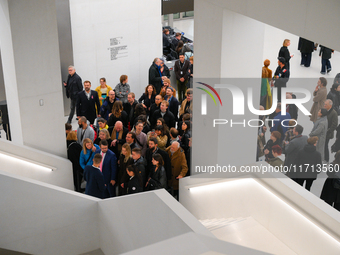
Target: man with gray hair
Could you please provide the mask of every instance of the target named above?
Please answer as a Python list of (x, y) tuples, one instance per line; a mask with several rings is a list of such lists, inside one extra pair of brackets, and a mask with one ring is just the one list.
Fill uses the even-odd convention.
[(333, 107), (333, 103), (332, 100), (328, 99), (327, 99), (324, 104), (324, 107), (327, 111), (327, 115), (328, 127), (326, 136), (325, 147), (324, 158), (325, 162), (329, 163), (329, 151), (328, 147), (329, 141), (330, 140), (334, 138), (334, 130), (337, 128), (338, 124), (338, 117), (337, 113)]
[(152, 64), (149, 69), (149, 84), (153, 85), (156, 89), (156, 94), (159, 94), (161, 90), (163, 84), (163, 80), (169, 78), (165, 76), (162, 76), (161, 69), (160, 71), (161, 65), (160, 67), (161, 62), (159, 58), (155, 58)]
[(76, 105), (78, 94), (79, 92), (83, 90), (82, 81), (82, 80), (78, 74), (77, 75), (75, 68), (71, 64), (68, 68), (69, 76), (68, 74), (67, 82), (63, 83), (66, 89), (66, 93), (67, 97), (71, 99), (70, 113), (69, 116), (67, 123), (71, 124), (73, 116), (75, 112)]
[(188, 168), (186, 158), (184, 151), (180, 146), (181, 145), (177, 142), (173, 142), (166, 150), (169, 156), (171, 162), (172, 174), (172, 178), (168, 182), (169, 187), (172, 187), (174, 192), (174, 196), (178, 196), (177, 197), (178, 200), (179, 179), (185, 177), (188, 171)]

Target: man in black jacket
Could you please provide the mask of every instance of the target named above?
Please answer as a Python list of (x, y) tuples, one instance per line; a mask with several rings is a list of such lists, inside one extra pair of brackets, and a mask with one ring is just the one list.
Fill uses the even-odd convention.
[(152, 163), (152, 156), (157, 153), (161, 155), (163, 159), (164, 163), (164, 167), (166, 172), (167, 178), (169, 181), (171, 178), (171, 164), (169, 156), (165, 151), (158, 148), (158, 142), (157, 138), (150, 138), (149, 142), (148, 143), (149, 147), (146, 151), (145, 160), (146, 158), (147, 163), (146, 176), (149, 176), (149, 174), (154, 168), (153, 164)]
[(70, 113), (69, 116), (67, 123), (71, 124), (73, 116), (74, 115), (77, 101), (77, 94), (83, 90), (82, 81), (80, 77), (76, 72), (74, 66), (69, 66), (68, 69), (69, 74), (67, 80), (68, 81), (63, 83), (66, 89), (66, 93), (67, 97), (71, 99)]
[(174, 91), (172, 87), (168, 87), (166, 90), (166, 95), (163, 99), (169, 102), (169, 109), (173, 114), (175, 118), (176, 122), (178, 119), (178, 115), (179, 103), (177, 99), (173, 96)]
[(107, 120), (107, 122), (109, 118), (112, 113), (113, 104), (118, 100), (120, 100), (115, 96), (115, 92), (114, 90), (110, 90), (108, 93), (108, 97), (105, 100), (103, 104), (100, 109), (100, 113), (101, 117)]
[(302, 66), (309, 67), (311, 62), (312, 56), (312, 52), (314, 51), (315, 47), (315, 46), (314, 42), (308, 40), (300, 37), (299, 40), (298, 46), (298, 50), (300, 50), (301, 54), (301, 61), (300, 65)]
[(163, 118), (165, 122), (169, 128), (174, 127), (175, 127), (175, 118), (173, 114), (168, 110), (169, 102), (163, 100), (161, 104), (160, 109), (155, 111), (153, 115), (152, 117), (151, 115), (151, 124), (153, 129), (156, 125), (158, 117), (159, 118)]
[(150, 106), (150, 120), (153, 115), (155, 111), (160, 109), (160, 105), (162, 101), (162, 97), (161, 95), (157, 95), (155, 98), (155, 103)]
[(100, 104), (98, 94), (95, 90), (91, 90), (91, 82), (89, 81), (84, 81), (84, 88), (86, 89), (78, 93), (77, 104), (77, 115), (79, 119), (81, 115), (82, 116), (85, 116), (90, 123), (93, 124), (96, 118), (99, 113), (100, 108)]
[(176, 76), (178, 92), (178, 98), (179, 102), (182, 102), (186, 95), (185, 95), (187, 88), (187, 86), (189, 75), (188, 71), (190, 66), (190, 62), (186, 60), (185, 61), (185, 56), (182, 54), (179, 55), (179, 60), (175, 62), (174, 69)]
[(144, 189), (146, 182), (146, 174), (145, 170), (146, 166), (146, 162), (144, 158), (141, 155), (141, 149), (139, 148), (133, 148), (132, 151), (131, 155), (134, 161), (134, 165), (138, 168), (138, 171), (142, 178), (143, 182), (143, 189)]
[(155, 58), (152, 64), (149, 69), (149, 84), (153, 85), (156, 89), (156, 94), (159, 94), (162, 86), (163, 84), (163, 80), (167, 78), (166, 76), (162, 76), (162, 74), (160, 68), (160, 64), (161, 62), (159, 58)]
[(135, 113), (135, 107), (138, 103), (136, 99), (135, 101), (135, 94), (132, 92), (130, 92), (127, 97), (127, 101), (129, 102), (123, 104), (124, 111), (128, 114), (128, 122), (130, 123), (130, 127), (129, 131), (131, 129), (134, 123)]
[(324, 107), (327, 111), (327, 115), (328, 127), (326, 135), (324, 159), (328, 164), (329, 160), (329, 152), (328, 145), (330, 140), (334, 138), (334, 132), (338, 125), (338, 117), (337, 113), (334, 109), (332, 100), (328, 99), (327, 99), (324, 104)]

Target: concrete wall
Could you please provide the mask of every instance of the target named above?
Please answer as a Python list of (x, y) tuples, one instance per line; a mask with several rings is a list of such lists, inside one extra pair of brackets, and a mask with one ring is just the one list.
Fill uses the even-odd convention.
[[(55, 1), (51, 0), (47, 1), (8, 1), (2, 0), (1, 5), (3, 13), (1, 25), (1, 47), (4, 76), (10, 119), (13, 141), (18, 144), (22, 144), (61, 156), (66, 156), (65, 144), (64, 123), (60, 71), (60, 63), (57, 31), (56, 12)], [(42, 105), (39, 104), (42, 99)]]
[[(25, 177), (71, 190), (74, 190), (72, 167), (71, 162), (67, 159), (33, 149), (27, 146), (21, 146), (11, 142), (1, 139), (0, 142), (0, 156), (1, 160), (0, 170), (6, 172), (18, 175), (18, 176)], [(53, 171), (40, 166), (35, 163), (53, 167)], [(26, 159), (34, 164), (27, 163), (27, 161), (19, 160), (15, 157)], [(2, 154), (3, 152), (7, 154)]]
[[(135, 92), (136, 96), (140, 96), (148, 83), (148, 70), (152, 62), (155, 57), (160, 57), (162, 52), (161, 15), (161, 1), (155, 0), (151, 0), (146, 3), (142, 1), (127, 0), (123, 1), (117, 0), (92, 1), (82, 0), (70, 0), (74, 62), (77, 72), (83, 80), (91, 80), (93, 90), (99, 85), (99, 78), (105, 77), (108, 85), (114, 87), (119, 83), (119, 79), (122, 74), (128, 74), (131, 91)], [(117, 59), (111, 61), (110, 44), (110, 38), (117, 38), (121, 45), (126, 45), (128, 50), (123, 50), (124, 54), (119, 54)]]
[(94, 250), (99, 248), (98, 215), (97, 199), (93, 198), (74, 192), (33, 181), (20, 177), (15, 177), (11, 174), (8, 174), (1, 171), (0, 174), (1, 205), (0, 210), (1, 217), (0, 228), (0, 246), (6, 249), (23, 252), (31, 254), (79, 254)]

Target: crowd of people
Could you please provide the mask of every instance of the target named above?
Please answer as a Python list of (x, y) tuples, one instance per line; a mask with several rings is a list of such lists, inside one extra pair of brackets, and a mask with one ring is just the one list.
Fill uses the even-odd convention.
[[(270, 63), (268, 59), (264, 61), (264, 66), (262, 70), (262, 77), (260, 105), (260, 109), (264, 110), (271, 108), (273, 99), (271, 92), (271, 87), (277, 87), (279, 92), (277, 108), (270, 116), (259, 116), (262, 124), (266, 118), (277, 120), (274, 122), (269, 122), (268, 129), (265, 125), (259, 128), (257, 143), (257, 160), (261, 160), (262, 158), (272, 166), (282, 170), (284, 165), (288, 171), (286, 175), (302, 186), (305, 184), (305, 189), (310, 190), (314, 180), (316, 180), (319, 173), (327, 170), (327, 174), (329, 178), (325, 181), (321, 195), (321, 199), (340, 211), (340, 178), (337, 174), (340, 170), (340, 125), (338, 125), (338, 117), (340, 114), (340, 88), (339, 73), (335, 78), (331, 88), (327, 91), (327, 78), (321, 77), (317, 80), (317, 85), (313, 92), (313, 104), (310, 110), (310, 117), (313, 127), (308, 136), (303, 134), (304, 127), (297, 123), (298, 115), (298, 110), (296, 106), (288, 104), (286, 107), (286, 115), (281, 114), (281, 88), (286, 86), (289, 79), (290, 69), (289, 61), (292, 56), (287, 48), (290, 44), (290, 41), (286, 39), (278, 55), (278, 66), (273, 77), (271, 71), (268, 67)], [(317, 45), (305, 39), (300, 38), (299, 47), (301, 54), (301, 66), (310, 67), (311, 55), (312, 51), (316, 49)], [(322, 74), (329, 73), (331, 70), (329, 59), (333, 50), (320, 46), (320, 55), (322, 59)], [(329, 142), (334, 136), (334, 131), (337, 131), (335, 143), (331, 147), (331, 151), (336, 153), (334, 161), (330, 162)], [(265, 138), (265, 133), (269, 128), (271, 135), (267, 142)], [(286, 93), (286, 98), (291, 99), (297, 96), (292, 93)], [(281, 154), (285, 155), (284, 160), (281, 159)]]
[[(190, 175), (191, 133), (191, 121), (193, 106), (193, 91), (189, 84), (192, 73), (193, 57), (188, 61), (181, 53), (174, 69), (176, 77), (178, 91), (171, 85), (170, 72), (161, 58), (155, 58), (149, 69), (149, 83), (142, 94), (137, 97), (128, 83), (128, 76), (121, 75), (119, 82), (115, 87), (107, 86), (105, 78), (100, 78), (100, 85), (93, 90), (91, 88), (91, 82), (87, 80), (83, 82), (73, 66), (68, 67), (69, 76), (64, 84), (67, 94), (71, 101), (71, 109), (69, 117), (65, 125), (68, 157), (72, 163), (75, 190), (99, 198), (106, 198), (162, 188), (167, 190), (178, 199), (178, 183), (181, 178)], [(78, 122), (78, 128), (74, 131), (71, 124), (75, 111)]]

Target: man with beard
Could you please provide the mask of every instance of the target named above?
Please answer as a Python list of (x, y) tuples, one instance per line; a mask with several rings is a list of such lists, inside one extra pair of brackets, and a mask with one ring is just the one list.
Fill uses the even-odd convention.
[(95, 90), (91, 90), (91, 82), (89, 81), (84, 81), (84, 88), (86, 89), (78, 93), (77, 106), (77, 115), (79, 120), (80, 116), (85, 116), (90, 123), (93, 124), (96, 118), (99, 113), (100, 105), (98, 94)]

